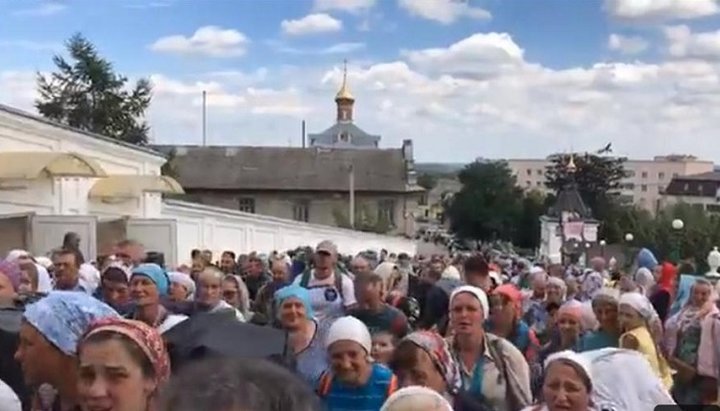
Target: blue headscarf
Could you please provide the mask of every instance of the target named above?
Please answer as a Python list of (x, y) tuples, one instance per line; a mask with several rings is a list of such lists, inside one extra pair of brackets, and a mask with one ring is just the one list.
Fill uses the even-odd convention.
[(78, 342), (91, 323), (100, 318), (113, 317), (119, 317), (118, 313), (109, 306), (102, 302), (83, 292), (75, 291), (51, 291), (47, 296), (27, 306), (22, 317), (48, 340), (65, 354), (72, 356), (76, 355)]
[(647, 270), (653, 271), (655, 267), (659, 264), (657, 259), (654, 255), (650, 250), (646, 248), (642, 248), (637, 255), (637, 259), (638, 267), (643, 267), (649, 269)]
[(277, 290), (274, 294), (274, 298), (277, 308), (288, 298), (297, 298), (302, 302), (305, 308), (307, 318), (310, 319), (314, 317), (314, 312), (310, 303), (310, 295), (307, 289), (298, 285), (291, 285)]
[(679, 312), (687, 303), (690, 297), (692, 287), (696, 281), (698, 277), (692, 275), (686, 274), (681, 274), (675, 298), (670, 309), (669, 316), (671, 316)]
[(134, 276), (139, 275), (144, 276), (150, 279), (156, 286), (160, 296), (165, 296), (168, 294), (169, 286), (169, 279), (166, 273), (159, 265), (152, 263), (143, 263), (134, 268), (132, 272), (131, 281)]

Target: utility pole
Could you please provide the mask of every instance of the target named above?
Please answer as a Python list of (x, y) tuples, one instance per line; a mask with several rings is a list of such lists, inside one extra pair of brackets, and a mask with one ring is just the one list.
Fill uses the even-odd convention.
[(306, 124), (305, 120), (302, 120), (302, 132), (301, 130), (302, 136), (302, 148), (306, 148)]
[(207, 115), (206, 111), (207, 105), (207, 94), (205, 90), (203, 90), (202, 93), (202, 140), (203, 146), (207, 146)]
[(351, 163), (348, 167), (349, 176), (348, 174), (349, 182), (349, 220), (351, 228), (355, 229), (355, 184), (354, 167)]

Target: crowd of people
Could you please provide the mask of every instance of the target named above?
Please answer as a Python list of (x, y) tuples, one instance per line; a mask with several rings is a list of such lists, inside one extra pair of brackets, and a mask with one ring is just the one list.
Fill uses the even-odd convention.
[[(79, 251), (79, 238), (69, 232), (62, 247), (46, 258), (15, 249), (0, 263), (0, 298), (22, 308), (22, 318), (11, 361), (0, 360), (0, 410), (5, 411), (191, 411), (297, 410), (360, 411), (450, 410), (461, 411), (585, 411), (589, 410), (642, 411), (669, 404), (717, 404), (720, 363), (720, 312), (713, 283), (695, 274), (693, 266), (659, 262), (648, 249), (641, 250), (632, 269), (622, 270), (597, 257), (585, 267), (540, 259), (533, 261), (490, 249), (467, 254), (424, 256), (371, 251), (344, 257), (332, 241), (283, 253), (237, 255), (229, 250), (217, 256), (206, 250), (194, 250), (187, 265), (166, 268), (161, 254), (147, 252), (139, 241), (118, 242), (112, 254), (88, 263)], [(167, 337), (175, 327), (201, 314), (231, 316), (232, 321), (284, 331), (291, 364), (259, 358), (200, 358), (178, 371), (168, 355)], [(239, 339), (230, 344), (263, 344)], [(11, 378), (15, 368), (22, 378)], [(4, 336), (0, 342), (8, 350)]]

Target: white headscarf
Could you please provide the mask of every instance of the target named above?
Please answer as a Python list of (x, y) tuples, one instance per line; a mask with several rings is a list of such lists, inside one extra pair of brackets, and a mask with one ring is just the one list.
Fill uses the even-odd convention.
[(669, 405), (676, 404), (643, 355), (633, 350), (610, 348), (605, 348), (578, 354), (591, 363), (591, 369), (593, 385), (592, 400), (598, 410), (632, 411), (653, 410), (658, 404)]
[(21, 402), (18, 397), (12, 389), (4, 382), (0, 381), (0, 408), (4, 411), (21, 411), (22, 407)]
[(358, 343), (367, 353), (369, 356), (372, 346), (372, 341), (370, 333), (364, 323), (356, 318), (351, 316), (346, 316), (337, 319), (331, 326), (326, 337), (325, 345), (327, 349), (334, 343), (340, 341), (352, 341)]
[(453, 411), (451, 404), (437, 392), (427, 387), (415, 386), (410, 386), (397, 391), (390, 396), (383, 405), (380, 411), (409, 411), (422, 410), (445, 411)]
[[(593, 375), (592, 372), (590, 359), (582, 356), (582, 355), (571, 350), (565, 350), (550, 355), (545, 361), (544, 368), (548, 369), (550, 365), (554, 362), (558, 360), (562, 360), (569, 361), (578, 366), (585, 374), (590, 381), (592, 386)], [(593, 387), (589, 387), (591, 391)]]
[(619, 301), (619, 305), (628, 305), (640, 314), (640, 316), (649, 322), (657, 318), (657, 314), (654, 309), (654, 308), (646, 296), (638, 292), (628, 292), (621, 295)]
[(649, 291), (655, 283), (655, 280), (652, 272), (648, 269), (644, 267), (641, 267), (637, 269), (634, 277), (634, 281), (641, 290), (643, 294), (648, 295)]
[(478, 299), (483, 310), (484, 317), (489, 317), (489, 305), (488, 298), (485, 292), (480, 288), (468, 285), (455, 288), (451, 294), (449, 301), (449, 306), (452, 306), (452, 302), (456, 296), (462, 293), (468, 293), (474, 296)]
[(186, 300), (193, 300), (196, 289), (195, 283), (189, 275), (181, 272), (168, 272), (168, 276), (171, 283), (176, 283), (181, 285), (187, 290), (188, 294)]

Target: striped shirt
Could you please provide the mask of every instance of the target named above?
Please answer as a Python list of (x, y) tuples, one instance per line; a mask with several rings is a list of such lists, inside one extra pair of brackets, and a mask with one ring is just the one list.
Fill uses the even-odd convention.
[(387, 399), (393, 375), (391, 369), (379, 364), (373, 364), (371, 376), (365, 385), (360, 387), (352, 387), (344, 384), (340, 381), (336, 379), (332, 379), (328, 393), (322, 397), (328, 411), (378, 411)]

